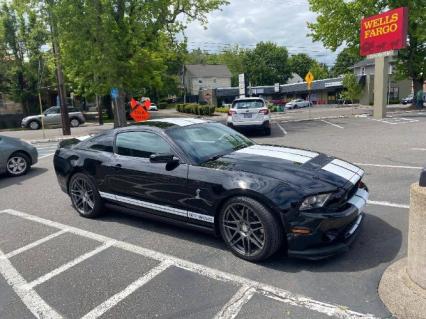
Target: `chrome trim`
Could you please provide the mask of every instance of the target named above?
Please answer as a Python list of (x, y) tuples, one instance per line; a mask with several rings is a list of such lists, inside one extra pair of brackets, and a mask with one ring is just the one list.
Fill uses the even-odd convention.
[(212, 216), (197, 213), (162, 205), (156, 204), (127, 197), (112, 194), (104, 192), (99, 192), (100, 196), (103, 198), (114, 200), (120, 202), (127, 203), (133, 205), (155, 210), (164, 212), (180, 216), (198, 220), (210, 223), (214, 223), (214, 217)]

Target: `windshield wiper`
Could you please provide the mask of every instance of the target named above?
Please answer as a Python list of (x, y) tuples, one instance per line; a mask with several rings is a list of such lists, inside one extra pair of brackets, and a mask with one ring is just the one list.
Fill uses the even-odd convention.
[(204, 163), (216, 160), (225, 155), (223, 154), (219, 154), (212, 156), (207, 159), (204, 161), (202, 162)]

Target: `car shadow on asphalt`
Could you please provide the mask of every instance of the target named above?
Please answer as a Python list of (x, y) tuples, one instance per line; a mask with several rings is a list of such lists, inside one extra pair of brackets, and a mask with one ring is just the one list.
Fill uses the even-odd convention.
[[(285, 257), (285, 250), (278, 251), (276, 254), (266, 261), (259, 263), (259, 266), (288, 273), (296, 273), (302, 271), (307, 271), (316, 273), (325, 272), (355, 272), (374, 268), (380, 265), (389, 263), (396, 258), (400, 250), (402, 243), (402, 232), (376, 216), (367, 214), (359, 236), (353, 244), (348, 252), (329, 258), (316, 261)], [(145, 217), (142, 217), (134, 211), (107, 205), (107, 214), (98, 219), (103, 222), (111, 222), (123, 224), (132, 227), (146, 230), (173, 237), (200, 245), (204, 245), (227, 252), (231, 257), (232, 255), (221, 239), (210, 234), (184, 227), (176, 227), (175, 225)]]
[(358, 237), (347, 252), (336, 256), (321, 260), (305, 260), (294, 258), (288, 258), (284, 261), (279, 255), (275, 255), (269, 260), (263, 263), (263, 266), (276, 270), (291, 273), (295, 273), (301, 271), (320, 272), (356, 272), (365, 270), (375, 268), (382, 264), (387, 264), (395, 260), (400, 252), (403, 240), (402, 232), (398, 229), (393, 227), (382, 219), (373, 215), (367, 214)]
[(16, 177), (11, 177), (6, 174), (0, 174), (0, 189), (8, 187), (14, 185), (19, 185), (27, 181), (28, 180), (43, 174), (49, 170), (46, 168), (36, 167), (32, 167), (28, 172), (27, 174), (22, 176)]

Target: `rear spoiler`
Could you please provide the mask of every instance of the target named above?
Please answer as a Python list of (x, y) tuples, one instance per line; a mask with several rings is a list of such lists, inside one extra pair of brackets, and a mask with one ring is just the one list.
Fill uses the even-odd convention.
[(63, 140), (59, 142), (58, 147), (59, 148), (69, 148), (91, 137), (92, 136), (84, 136), (80, 137), (68, 139)]

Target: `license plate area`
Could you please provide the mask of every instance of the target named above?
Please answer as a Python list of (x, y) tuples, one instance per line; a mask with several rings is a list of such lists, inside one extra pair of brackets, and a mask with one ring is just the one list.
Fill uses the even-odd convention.
[(252, 113), (244, 113), (243, 116), (243, 118), (252, 118)]

